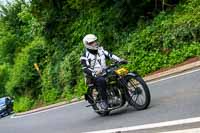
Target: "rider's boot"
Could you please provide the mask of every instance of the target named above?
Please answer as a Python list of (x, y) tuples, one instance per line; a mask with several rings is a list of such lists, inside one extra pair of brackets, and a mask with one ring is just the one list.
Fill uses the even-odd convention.
[(108, 108), (109, 106), (107, 101), (106, 100), (102, 100), (100, 104), (101, 104), (101, 108), (104, 110), (108, 110)]

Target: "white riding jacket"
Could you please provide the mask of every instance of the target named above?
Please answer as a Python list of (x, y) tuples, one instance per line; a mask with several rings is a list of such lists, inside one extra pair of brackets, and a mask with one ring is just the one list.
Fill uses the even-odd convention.
[(84, 72), (85, 73), (90, 76), (96, 77), (96, 73), (97, 71), (101, 71), (107, 67), (106, 64), (106, 58), (112, 59), (116, 61), (121, 61), (121, 59), (115, 55), (103, 49), (103, 47), (99, 47), (97, 53), (98, 54), (94, 54), (90, 53), (87, 49), (85, 52), (81, 58), (80, 58), (82, 66), (83, 66), (82, 68)]

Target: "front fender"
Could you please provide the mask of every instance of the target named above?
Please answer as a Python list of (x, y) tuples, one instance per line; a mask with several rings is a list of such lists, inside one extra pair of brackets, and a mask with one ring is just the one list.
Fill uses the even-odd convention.
[(133, 72), (130, 73), (129, 73), (125, 76), (130, 76), (137, 77), (139, 75)]

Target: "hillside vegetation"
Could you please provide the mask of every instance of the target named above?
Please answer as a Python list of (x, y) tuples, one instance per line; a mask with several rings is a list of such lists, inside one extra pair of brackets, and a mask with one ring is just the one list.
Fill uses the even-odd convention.
[(15, 104), (14, 108), (16, 112), (24, 111), (36, 107), (74, 98), (80, 98), (86, 90), (83, 75), (80, 64), (80, 57), (84, 50), (82, 39), (87, 33), (92, 33), (98, 36), (100, 44), (106, 49), (128, 60), (129, 64), (126, 67), (133, 71), (137, 71), (140, 75), (144, 76), (149, 73), (164, 67), (168, 67), (180, 63), (189, 58), (200, 55), (200, 0), (187, 0), (176, 2), (168, 0), (168, 3), (176, 4), (176, 6), (163, 8), (159, 2), (156, 9), (153, 0), (145, 0), (141, 1), (135, 0), (123, 0), (119, 1), (113, 0), (53, 0), (33, 0), (29, 2), (22, 0), (17, 0), (12, 3), (1, 6), (0, 27), (0, 96), (8, 95), (15, 98)]

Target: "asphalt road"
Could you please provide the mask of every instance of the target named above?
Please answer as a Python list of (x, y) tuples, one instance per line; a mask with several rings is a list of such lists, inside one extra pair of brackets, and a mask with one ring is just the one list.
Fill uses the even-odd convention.
[[(150, 105), (148, 109), (141, 111), (136, 111), (131, 107), (124, 107), (123, 109), (112, 112), (110, 116), (105, 117), (101, 117), (94, 112), (91, 108), (86, 108), (87, 102), (80, 102), (75, 104), (63, 106), (55, 109), (50, 109), (50, 110), (18, 117), (7, 117), (0, 119), (0, 133), (74, 133), (95, 131), (111, 129), (134, 126), (168, 121), (184, 119), (198, 117), (200, 117), (200, 70), (192, 73), (156, 82), (152, 83), (148, 83), (150, 89), (152, 100)], [(137, 133), (144, 132), (148, 132), (163, 131), (175, 129), (179, 129), (200, 127), (200, 121), (195, 123), (154, 129), (144, 130), (138, 130)]]

